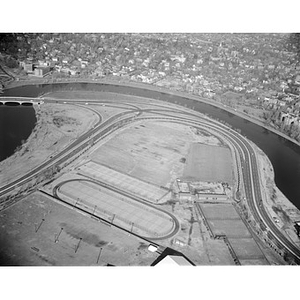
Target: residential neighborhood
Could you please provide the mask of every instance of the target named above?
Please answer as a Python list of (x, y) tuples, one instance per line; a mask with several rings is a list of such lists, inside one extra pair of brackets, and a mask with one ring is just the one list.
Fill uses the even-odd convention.
[(83, 33), (74, 34), (70, 33), (20, 34), (2, 34), (0, 43), (1, 83), (4, 87), (10, 81), (9, 75), (2, 73), (6, 72), (19, 81), (41, 78), (48, 82), (56, 82), (66, 78), (98, 80), (104, 78), (125, 81), (139, 82), (188, 93), (215, 101), (264, 122), (268, 125), (285, 133), (295, 140), (300, 141), (300, 103), (299, 99), (300, 89), (300, 67), (297, 54), (290, 45), (289, 34), (261, 33), (250, 34), (234, 33), (177, 33), (105, 33), (101, 34)]

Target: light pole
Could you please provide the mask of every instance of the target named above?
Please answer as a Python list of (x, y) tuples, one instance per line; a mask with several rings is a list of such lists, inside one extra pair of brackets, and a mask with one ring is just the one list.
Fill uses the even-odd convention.
[(102, 252), (102, 248), (100, 248), (97, 260), (97, 264), (98, 264), (101, 253)]
[(60, 232), (58, 234), (55, 239), (55, 243), (58, 243), (58, 240), (60, 235), (63, 230), (63, 228), (61, 228)]

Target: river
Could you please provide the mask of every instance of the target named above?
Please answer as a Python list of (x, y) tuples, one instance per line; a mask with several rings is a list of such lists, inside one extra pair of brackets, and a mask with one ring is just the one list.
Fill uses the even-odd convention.
[(35, 111), (34, 111), (33, 107), (23, 106), (11, 106), (1, 105), (0, 108), (0, 161), (1, 161), (12, 155), (17, 147), (21, 145), (23, 141), (27, 139), (31, 133), (35, 125), (36, 121)]
[(158, 99), (192, 107), (198, 111), (207, 114), (216, 119), (224, 121), (234, 127), (240, 129), (242, 134), (248, 138), (264, 151), (269, 158), (273, 166), (275, 174), (275, 182), (277, 186), (290, 201), (300, 210), (300, 147), (278, 135), (262, 127), (251, 122), (226, 111), (208, 104), (183, 97), (147, 89), (114, 85), (93, 83), (57, 83), (55, 84), (48, 84), (25, 86), (4, 90), (3, 96), (21, 96), (36, 97), (44, 93), (59, 90), (91, 90), (111, 92), (126, 94), (130, 94), (143, 97)]

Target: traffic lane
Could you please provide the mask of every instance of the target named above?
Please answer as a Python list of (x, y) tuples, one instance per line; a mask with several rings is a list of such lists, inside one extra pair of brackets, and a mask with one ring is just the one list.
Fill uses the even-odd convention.
[(132, 111), (128, 111), (130, 112), (123, 112), (110, 118), (84, 134), (80, 137), (74, 142), (65, 149), (63, 150), (59, 153), (46, 161), (39, 166), (18, 179), (0, 188), (0, 196), (1, 196), (11, 191), (12, 189), (13, 188), (28, 182), (32, 179), (32, 177), (36, 176), (45, 168), (51, 167), (52, 164), (58, 159), (65, 154), (70, 151), (85, 140), (91, 135), (92, 135), (103, 128), (109, 124), (109, 122), (115, 121), (116, 119), (125, 115), (129, 113), (132, 113)]

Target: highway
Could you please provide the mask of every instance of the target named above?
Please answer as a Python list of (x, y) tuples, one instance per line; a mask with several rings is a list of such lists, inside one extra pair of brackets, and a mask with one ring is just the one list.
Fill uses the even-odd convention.
[[(91, 139), (95, 143), (113, 131), (129, 122), (134, 122), (146, 120), (174, 122), (186, 125), (216, 133), (224, 137), (233, 147), (239, 159), (242, 170), (237, 170), (238, 177), (237, 179), (238, 183), (242, 180), (244, 184), (244, 189), (248, 205), (255, 220), (260, 227), (262, 231), (267, 232), (268, 236), (280, 250), (283, 250), (293, 256), (298, 265), (300, 262), (300, 249), (286, 237), (280, 230), (270, 217), (262, 204), (261, 188), (255, 152), (250, 143), (242, 135), (219, 122), (213, 120), (206, 117), (201, 117), (195, 112), (189, 111), (185, 108), (180, 108), (177, 104), (176, 108), (167, 108), (165, 104), (160, 107), (157, 105), (153, 108), (139, 108), (137, 101), (133, 101), (133, 105), (130, 101), (122, 102), (117, 104), (110, 101), (92, 101), (88, 100), (76, 101), (69, 101), (65, 99), (51, 99), (45, 98), (44, 103), (55, 103), (83, 104), (83, 102), (93, 105), (106, 103), (105, 105), (132, 105), (127, 111), (116, 114), (103, 122), (99, 113), (99, 122), (91, 129), (62, 151), (30, 172), (8, 184), (0, 188), (0, 197), (11, 191), (16, 187), (28, 182), (33, 178), (40, 175), (46, 170), (53, 167), (53, 165), (61, 165), (80, 150), (89, 145)], [(240, 184), (238, 184), (236, 190), (240, 190)]]
[[(81, 147), (83, 148), (87, 146), (92, 136), (95, 140), (96, 139), (106, 134), (120, 123), (130, 120), (137, 115), (137, 111), (133, 109), (128, 110), (113, 116), (102, 123), (102, 119), (100, 113), (98, 113), (99, 117), (98, 123), (91, 129), (85, 133), (81, 136), (75, 141), (59, 153), (54, 156), (21, 177), (6, 185), (0, 187), (0, 197), (8, 193), (17, 187), (27, 183), (31, 181), (35, 177), (41, 176), (44, 171), (51, 168), (55, 165), (60, 165), (70, 157), (76, 153), (76, 150), (80, 151)], [(130, 117), (125, 118), (127, 115)], [(75, 101), (74, 104), (78, 104)]]
[(212, 122), (208, 123), (205, 121), (195, 121), (185, 118), (175, 118), (170, 115), (167, 117), (154, 117), (151, 119), (162, 120), (178, 123), (184, 123), (191, 126), (192, 124), (200, 129), (206, 128), (209, 132), (212, 130), (226, 137), (234, 147), (238, 153), (241, 162), (243, 179), (246, 198), (253, 216), (256, 221), (260, 226), (262, 231), (268, 231), (268, 236), (280, 250), (284, 249), (293, 256), (298, 264), (300, 263), (300, 249), (285, 236), (269, 216), (266, 210), (262, 204), (262, 198), (261, 194), (258, 169), (254, 150), (248, 141), (238, 133), (221, 124), (217, 124)]

